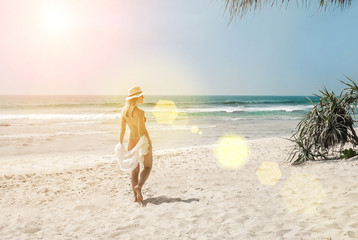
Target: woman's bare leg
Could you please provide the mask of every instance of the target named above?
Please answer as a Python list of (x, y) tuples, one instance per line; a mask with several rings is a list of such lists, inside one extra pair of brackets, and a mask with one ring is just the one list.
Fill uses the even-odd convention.
[(134, 187), (138, 185), (138, 178), (140, 169), (140, 165), (138, 164), (136, 168), (132, 171), (131, 176), (131, 180), (132, 188), (134, 195), (134, 202), (137, 202), (138, 201), (137, 194), (134, 188)]
[(141, 173), (140, 175), (140, 179), (138, 185), (135, 186), (134, 189), (135, 190), (137, 194), (137, 198), (138, 202), (142, 202), (143, 201), (143, 197), (141, 192), (141, 188), (142, 188), (145, 182), (148, 178), (150, 174), (152, 166), (152, 149), (150, 149), (148, 153), (145, 155), (144, 156), (144, 168)]
[[(134, 202), (136, 202), (138, 201), (137, 194), (134, 188), (134, 187), (138, 185), (138, 177), (140, 169), (139, 162), (137, 166), (132, 172), (131, 175), (131, 180), (132, 188), (134, 195)], [(138, 141), (137, 139), (130, 139), (128, 143), (128, 151), (134, 148)]]

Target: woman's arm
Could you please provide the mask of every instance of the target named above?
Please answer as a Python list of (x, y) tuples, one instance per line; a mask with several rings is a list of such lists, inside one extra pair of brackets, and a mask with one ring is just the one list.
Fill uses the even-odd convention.
[(121, 118), (121, 122), (120, 137), (120, 143), (123, 144), (123, 142), (126, 130), (126, 122), (123, 116)]

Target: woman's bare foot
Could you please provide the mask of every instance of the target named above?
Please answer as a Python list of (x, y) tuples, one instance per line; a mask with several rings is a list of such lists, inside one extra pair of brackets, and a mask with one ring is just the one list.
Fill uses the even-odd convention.
[(141, 187), (138, 185), (134, 187), (134, 190), (137, 194), (137, 200), (140, 204), (143, 200), (143, 197), (141, 191)]
[(137, 194), (134, 190), (134, 200), (132, 201), (137, 202), (138, 202), (137, 195)]

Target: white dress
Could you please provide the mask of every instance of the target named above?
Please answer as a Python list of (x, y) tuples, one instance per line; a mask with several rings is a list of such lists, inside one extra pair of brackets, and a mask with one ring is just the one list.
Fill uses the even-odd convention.
[(139, 140), (135, 147), (132, 149), (128, 151), (123, 145), (124, 144), (118, 143), (115, 147), (115, 154), (117, 158), (117, 161), (119, 165), (121, 170), (128, 172), (130, 172), (134, 170), (137, 166), (140, 161), (143, 165), (144, 159), (144, 155), (148, 153), (149, 149), (148, 151), (149, 144), (147, 139), (144, 134)]

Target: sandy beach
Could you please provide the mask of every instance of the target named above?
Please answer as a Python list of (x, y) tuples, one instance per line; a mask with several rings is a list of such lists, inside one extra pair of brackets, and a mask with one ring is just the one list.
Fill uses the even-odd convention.
[[(0, 1), (0, 213), (0, 240), (108, 240), (206, 240), (358, 240), (358, 30), (358, 1), (349, 0), (291, 1), (287, 0), (157, 1), (122, 1), (115, 0), (93, 1)], [(298, 153), (294, 162), (310, 161), (297, 166), (287, 161), (294, 146)], [(138, 183), (135, 178), (137, 162), (144, 159), (145, 167), (141, 163)], [(313, 161), (316, 157), (328, 159), (332, 154), (348, 158)]]
[[(0, 181), (0, 201), (2, 212), (0, 220), (0, 239), (195, 239), (358, 239), (358, 190), (356, 180), (358, 176), (358, 160), (350, 160), (323, 162), (313, 162), (298, 166), (293, 166), (284, 161), (292, 143), (280, 137), (246, 141), (250, 150), (249, 158), (243, 168), (236, 170), (223, 169), (218, 164), (215, 157), (215, 145), (210, 145), (172, 150), (154, 150), (154, 163), (151, 175), (143, 189), (144, 201), (142, 206), (132, 202), (132, 195), (128, 173), (121, 172), (113, 155), (83, 155), (76, 158), (86, 158), (86, 164), (76, 164), (75, 155), (72, 164), (60, 164), (68, 161), (69, 156), (47, 159), (51, 164), (41, 166), (33, 160), (43, 158), (40, 162), (46, 162), (46, 156), (29, 156), (32, 160), (26, 161), (26, 157), (17, 160), (13, 159), (11, 164), (2, 161)], [(282, 176), (278, 176), (276, 170), (264, 169), (258, 170), (263, 162), (278, 163)], [(267, 177), (263, 185), (258, 176), (259, 171)], [(274, 185), (266, 185), (269, 178), (274, 179)]]

